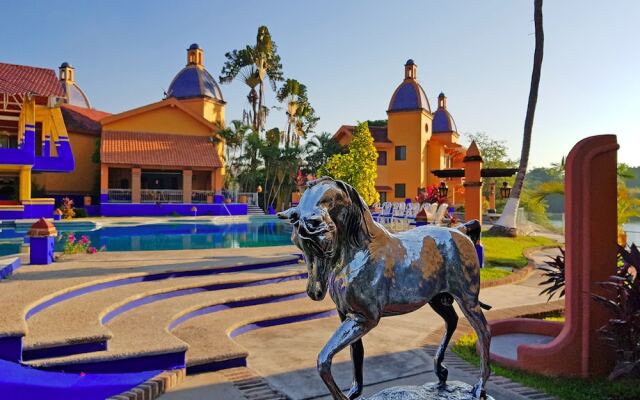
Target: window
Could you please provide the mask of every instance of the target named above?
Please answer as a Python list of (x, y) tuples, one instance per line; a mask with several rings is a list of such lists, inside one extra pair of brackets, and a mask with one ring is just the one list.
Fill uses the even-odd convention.
[(42, 122), (36, 122), (35, 127), (35, 133), (34, 137), (35, 143), (35, 155), (38, 156), (43, 156), (43, 141), (44, 143), (43, 129)]
[(377, 165), (383, 165), (381, 166), (387, 165), (387, 152), (385, 151), (380, 151), (378, 152)]
[(397, 198), (405, 198), (406, 196), (406, 189), (405, 191), (406, 185), (404, 184), (395, 184), (395, 190), (394, 197)]
[(387, 202), (387, 193), (385, 192), (379, 192), (380, 202), (381, 204), (385, 202)]
[(406, 160), (406, 146), (396, 146), (395, 149), (395, 159), (399, 161), (404, 160)]

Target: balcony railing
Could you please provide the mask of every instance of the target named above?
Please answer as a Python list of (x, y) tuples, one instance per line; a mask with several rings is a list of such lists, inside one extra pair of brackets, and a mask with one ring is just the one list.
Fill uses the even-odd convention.
[(131, 189), (108, 189), (108, 201), (111, 203), (116, 203), (121, 202), (126, 203), (130, 203), (132, 199), (131, 193)]
[(242, 196), (246, 196), (247, 198), (247, 204), (249, 205), (253, 205), (258, 206), (258, 193), (253, 192), (249, 192), (241, 193), (243, 192), (239, 193), (238, 192), (238, 197), (237, 201), (239, 201), (239, 197)]
[(149, 189), (141, 189), (141, 203), (183, 203), (183, 190)]
[(212, 203), (213, 201), (213, 197), (215, 193), (214, 191), (198, 190), (193, 190), (192, 193), (192, 202), (195, 203), (208, 203), (209, 201), (209, 196)]

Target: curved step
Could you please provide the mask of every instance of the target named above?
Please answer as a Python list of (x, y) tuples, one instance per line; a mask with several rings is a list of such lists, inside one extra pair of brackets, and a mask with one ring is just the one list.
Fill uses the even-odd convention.
[[(186, 315), (203, 310), (213, 312), (263, 302), (271, 302), (288, 301), (306, 296), (306, 281), (296, 280), (283, 283), (252, 287), (250, 292), (247, 288), (232, 289), (210, 292), (204, 292), (159, 301), (141, 306), (124, 313), (108, 323), (107, 327), (114, 336), (109, 342), (108, 350), (46, 359), (33, 360), (25, 363), (33, 367), (51, 370), (98, 372), (125, 371), (131, 372), (147, 369), (170, 369), (184, 367), (185, 363), (184, 355), (188, 347), (186, 343), (169, 332), (167, 328), (175, 321)], [(252, 307), (244, 307), (241, 312), (230, 310), (238, 315), (245, 315), (245, 309)]]
[(290, 301), (277, 307), (268, 304), (264, 304), (243, 308), (241, 314), (231, 310), (200, 316), (191, 319), (174, 328), (172, 333), (190, 346), (187, 355), (187, 373), (190, 374), (227, 368), (231, 366), (246, 366), (247, 350), (232, 338), (258, 328), (291, 323), (336, 315), (335, 306), (329, 298), (321, 302), (315, 302), (305, 296), (298, 299)]
[(262, 254), (253, 254), (252, 249), (224, 249), (224, 251), (208, 251), (206, 257), (186, 257), (183, 252), (167, 252), (167, 258), (161, 261), (138, 255), (117, 255), (113, 253), (79, 257), (49, 265), (37, 266), (30, 265), (21, 269), (8, 279), (2, 282), (3, 287), (0, 293), (0, 302), (3, 306), (3, 311), (0, 315), (0, 359), (19, 361), (22, 353), (22, 338), (28, 331), (26, 320), (45, 309), (68, 299), (92, 292), (138, 282), (167, 279), (179, 277), (228, 273), (295, 264), (299, 259), (297, 255), (283, 254), (283, 249), (275, 249), (262, 250)]
[[(31, 360), (39, 358), (56, 357), (86, 352), (106, 350), (108, 340), (112, 338), (112, 334), (104, 325), (120, 314), (131, 310), (142, 305), (174, 297), (185, 296), (200, 292), (221, 290), (238, 287), (250, 287), (306, 278), (306, 273), (296, 265), (268, 269), (263, 272), (227, 274), (208, 276), (186, 277), (174, 279), (135, 283), (87, 294), (56, 304), (37, 314), (28, 321), (29, 332), (23, 342), (23, 360)], [(65, 321), (64, 325), (58, 322)]]

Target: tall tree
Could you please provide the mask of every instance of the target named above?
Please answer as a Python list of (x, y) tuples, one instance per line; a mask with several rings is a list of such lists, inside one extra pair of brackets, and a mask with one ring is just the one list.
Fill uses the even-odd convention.
[(321, 167), (318, 173), (320, 175), (327, 175), (339, 180), (345, 181), (354, 187), (368, 204), (371, 205), (379, 200), (379, 195), (375, 189), (375, 182), (377, 175), (377, 162), (378, 154), (373, 142), (373, 138), (369, 130), (367, 122), (364, 122), (357, 125), (354, 131), (352, 139), (348, 146), (349, 152), (345, 154), (337, 154), (331, 157), (325, 165)]
[(334, 155), (343, 153), (344, 148), (340, 143), (333, 139), (332, 135), (328, 132), (324, 132), (312, 137), (305, 145), (305, 158), (306, 164), (304, 168), (304, 172), (316, 175), (320, 167), (327, 163), (330, 157)]
[[(308, 99), (306, 86), (294, 79), (287, 79), (285, 83), (279, 90), (277, 94), (278, 101), (287, 104), (287, 125), (285, 145), (290, 146), (293, 142), (298, 143), (301, 137), (306, 137), (308, 133), (312, 132), (316, 125), (319, 119), (315, 114), (315, 110), (311, 106)], [(294, 138), (293, 134), (297, 135)]]
[(501, 216), (495, 225), (491, 228), (490, 232), (500, 235), (517, 236), (517, 211), (528, 164), (534, 118), (537, 102), (543, 57), (544, 39), (543, 25), (542, 0), (534, 0), (535, 45), (532, 76), (524, 127), (523, 141), (519, 167), (514, 184)]
[(250, 120), (254, 131), (259, 132), (263, 130), (266, 119), (266, 109), (264, 98), (264, 86), (267, 78), (271, 87), (275, 92), (278, 82), (283, 80), (282, 66), (280, 57), (277, 53), (277, 47), (266, 26), (259, 27), (255, 45), (225, 53), (227, 60), (223, 66), (219, 80), (223, 83), (230, 83), (240, 75), (250, 89), (248, 100), (252, 107)]
[(238, 174), (239, 162), (239, 152), (241, 153), (245, 137), (251, 128), (251, 127), (238, 120), (233, 120), (230, 125), (218, 131), (218, 133), (225, 141), (225, 154), (226, 180), (229, 182), (234, 181)]

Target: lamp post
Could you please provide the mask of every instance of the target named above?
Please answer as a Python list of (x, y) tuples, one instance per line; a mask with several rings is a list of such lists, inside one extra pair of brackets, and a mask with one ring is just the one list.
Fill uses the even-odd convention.
[(448, 193), (449, 189), (444, 181), (441, 181), (441, 183), (439, 187), (438, 188), (438, 193), (441, 198), (447, 198)]
[(510, 195), (511, 189), (511, 187), (509, 187), (508, 182), (504, 181), (501, 188), (500, 189), (501, 198), (503, 199), (507, 199)]

